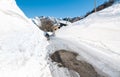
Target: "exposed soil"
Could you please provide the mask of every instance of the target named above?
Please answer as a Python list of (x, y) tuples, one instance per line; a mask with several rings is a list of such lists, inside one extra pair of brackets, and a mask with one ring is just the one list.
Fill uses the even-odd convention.
[(58, 51), (57, 51), (50, 56), (53, 61), (58, 63), (60, 67), (65, 67), (71, 70), (73, 70), (79, 73), (80, 77), (104, 77), (102, 76), (97, 73), (92, 65), (84, 61), (80, 61), (76, 59), (76, 56), (79, 54), (68, 51), (64, 50), (60, 50)]

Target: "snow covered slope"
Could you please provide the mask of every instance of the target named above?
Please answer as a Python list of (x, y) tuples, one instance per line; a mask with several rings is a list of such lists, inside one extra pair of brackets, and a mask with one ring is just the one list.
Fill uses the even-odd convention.
[(17, 6), (15, 0), (0, 0), (0, 36), (0, 77), (51, 77), (51, 74), (49, 70), (49, 67), (45, 59), (46, 51), (46, 46), (49, 44), (46, 42), (46, 38), (44, 38), (43, 33), (43, 32), (38, 29), (23, 13)]
[[(93, 14), (82, 20), (72, 24), (73, 25), (62, 28), (56, 32), (56, 38), (52, 38), (52, 39), (49, 46), (48, 47), (52, 53), (57, 50), (63, 49), (73, 51), (79, 53), (79, 55), (77, 59), (82, 60), (84, 60), (88, 62), (93, 65), (96, 70), (99, 74), (101, 74), (106, 77), (120, 77), (120, 4), (118, 3), (119, 4), (114, 4), (114, 5), (99, 12)], [(55, 68), (58, 72), (56, 73), (60, 73), (60, 68), (59, 70)], [(55, 74), (55, 72), (52, 73)], [(57, 77), (59, 77), (58, 75)]]

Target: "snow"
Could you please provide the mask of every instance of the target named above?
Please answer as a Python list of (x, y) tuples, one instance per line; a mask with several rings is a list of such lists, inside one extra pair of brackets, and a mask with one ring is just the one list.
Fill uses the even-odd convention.
[(39, 27), (41, 27), (41, 22), (39, 17), (36, 17), (31, 19), (33, 23)]
[[(92, 14), (86, 18), (80, 21), (74, 23), (69, 26), (61, 28), (61, 29), (56, 32), (56, 37), (51, 37), (50, 46), (49, 44), (48, 48), (51, 54), (57, 50), (66, 49), (64, 50), (69, 50), (75, 52), (77, 52), (80, 56), (77, 57), (78, 60), (83, 60), (88, 62), (93, 65), (96, 70), (98, 73), (103, 75), (106, 77), (120, 77), (120, 35), (120, 12), (119, 7), (120, 9), (120, 4), (118, 3), (112, 6), (101, 11), (96, 13)], [(56, 71), (61, 71), (55, 68), (54, 68)], [(58, 77), (60, 76), (55, 76)], [(59, 73), (61, 72), (57, 72)]]
[(70, 24), (66, 27), (62, 27), (60, 30), (56, 31), (56, 36), (51, 38), (48, 43), (46, 38), (44, 37), (44, 33), (29, 19), (25, 16), (23, 12), (20, 10), (16, 4), (15, 0), (0, 0), (0, 31), (0, 77), (75, 77), (80, 77), (76, 71), (70, 70), (66, 68), (59, 68), (56, 63), (51, 63), (53, 62), (49, 59), (49, 55), (57, 50), (59, 50), (63, 49), (72, 51), (78, 53), (77, 59), (86, 61), (94, 66), (95, 70), (100, 74), (104, 75), (106, 77), (120, 77), (120, 35), (119, 37), (120, 31), (120, 12), (119, 7), (120, 9), (120, 4), (114, 4), (114, 5), (99, 12), (95, 13), (80, 21)]
[(16, 4), (15, 0), (0, 0), (0, 37), (0, 77), (51, 77), (51, 72), (50, 74), (49, 66), (47, 63), (46, 58), (46, 54), (47, 52), (46, 47), (48, 44), (45, 37), (44, 38), (43, 32), (36, 27), (31, 20), (28, 19), (24, 14), (18, 7)]

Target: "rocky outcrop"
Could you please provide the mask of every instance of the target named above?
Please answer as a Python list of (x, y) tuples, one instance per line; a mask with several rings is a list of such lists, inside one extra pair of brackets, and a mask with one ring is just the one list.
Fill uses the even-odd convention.
[(61, 50), (57, 51), (50, 56), (53, 61), (59, 63), (57, 64), (61, 67), (65, 67), (71, 70), (73, 70), (77, 72), (78, 74), (79, 72), (80, 77), (104, 77), (102, 76), (101, 76), (97, 73), (92, 65), (84, 61), (80, 61), (76, 59), (76, 56), (79, 54), (76, 53), (64, 50)]

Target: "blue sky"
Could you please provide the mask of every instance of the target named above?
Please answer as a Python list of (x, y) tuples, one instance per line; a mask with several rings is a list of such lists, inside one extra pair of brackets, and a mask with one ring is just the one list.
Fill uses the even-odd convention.
[[(26, 16), (30, 17), (41, 16), (46, 16), (61, 17), (72, 17), (81, 16), (85, 14), (87, 12), (92, 10), (94, 6), (94, 0), (16, 0), (18, 5), (21, 9), (26, 15)], [(106, 2), (104, 1), (109, 1), (107, 0), (97, 0), (97, 5), (101, 5), (99, 4)]]

